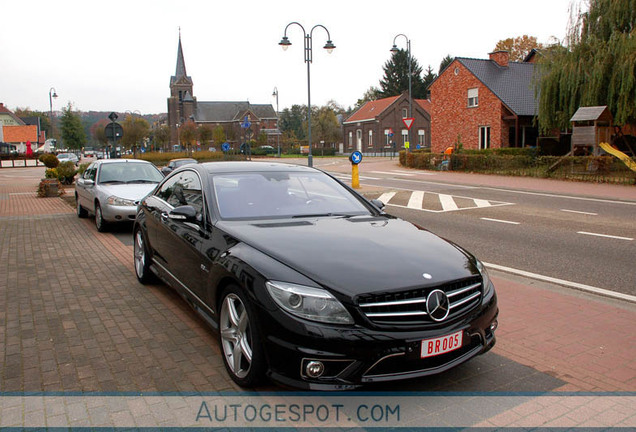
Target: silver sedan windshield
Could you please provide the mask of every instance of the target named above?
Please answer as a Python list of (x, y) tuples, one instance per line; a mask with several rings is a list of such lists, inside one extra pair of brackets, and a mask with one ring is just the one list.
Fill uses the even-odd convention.
[(321, 216), (349, 216), (370, 214), (369, 210), (358, 198), (327, 175), (320, 173), (288, 172), (250, 172), (252, 173), (218, 174), (212, 179), (218, 210), (222, 219)]

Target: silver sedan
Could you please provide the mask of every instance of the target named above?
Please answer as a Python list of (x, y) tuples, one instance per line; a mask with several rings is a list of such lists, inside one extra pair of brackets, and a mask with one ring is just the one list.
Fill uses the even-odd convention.
[(97, 230), (103, 232), (107, 230), (110, 223), (130, 221), (134, 221), (138, 202), (153, 190), (157, 184), (164, 178), (161, 173), (151, 162), (129, 159), (106, 159), (93, 162), (76, 182), (75, 193), (77, 216), (82, 218), (94, 213)]

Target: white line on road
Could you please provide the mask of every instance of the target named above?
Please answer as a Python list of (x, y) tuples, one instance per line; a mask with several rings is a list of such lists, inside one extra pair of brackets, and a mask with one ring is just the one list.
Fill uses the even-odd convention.
[(636, 304), (636, 296), (616, 292), (596, 287), (546, 276), (495, 264), (484, 262), (485, 266), (492, 269), (514, 274), (561, 285), (605, 296), (628, 301)]
[(372, 173), (377, 174), (397, 175), (402, 176), (413, 176), (416, 174), (408, 173), (395, 172), (377, 171), (371, 171)]
[(633, 238), (617, 236), (603, 234), (587, 232), (579, 231), (578, 234), (593, 236), (608, 238), (615, 239), (631, 241), (634, 240)]
[(480, 199), (473, 199), (473, 200), (477, 206), (478, 207), (490, 207), (491, 205), (489, 201)]
[(421, 210), (422, 208), (424, 193), (424, 191), (413, 191), (408, 202), (407, 206), (408, 208)]
[(444, 211), (451, 211), (458, 210), (458, 207), (453, 198), (451, 195), (441, 194), (439, 194), (439, 200), (441, 204)]
[(544, 193), (523, 191), (490, 187), (481, 187), (485, 190), (490, 190), (513, 193), (549, 197), (560, 198), (564, 198), (583, 201), (599, 202), (603, 203), (620, 204), (636, 206), (636, 201), (623, 201), (593, 198), (582, 197), (563, 195)]
[(598, 215), (597, 213), (587, 212), (570, 210), (566, 209), (561, 209), (561, 211), (566, 212), (579, 214), (596, 216)]
[(495, 219), (482, 217), (480, 219), (488, 221), (503, 223), (517, 225), (521, 224), (518, 222), (510, 221)]
[(381, 195), (378, 199), (379, 200), (385, 204), (389, 202), (397, 192), (392, 192), (394, 191), (390, 192), (386, 192)]

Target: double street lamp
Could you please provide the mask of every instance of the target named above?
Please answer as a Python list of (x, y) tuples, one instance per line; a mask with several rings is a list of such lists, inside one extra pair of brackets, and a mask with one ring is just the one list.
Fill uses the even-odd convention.
[(284, 51), (292, 44), (287, 36), (287, 29), (292, 25), (297, 25), (302, 29), (304, 36), (304, 60), (307, 65), (307, 76), (308, 98), (308, 143), (309, 147), (308, 162), (309, 167), (313, 167), (311, 132), (311, 101), (310, 78), (310, 65), (313, 59), (312, 46), (312, 41), (313, 31), (319, 27), (325, 30), (327, 34), (327, 41), (323, 48), (330, 54), (336, 47), (331, 40), (329, 32), (325, 26), (318, 24), (313, 27), (309, 33), (306, 32), (304, 27), (299, 22), (290, 22), (285, 28), (283, 37), (279, 43)]
[[(399, 34), (394, 37), (392, 49), (390, 50), (392, 53), (396, 53), (400, 50), (397, 47), (396, 42), (397, 38), (401, 36), (405, 38), (407, 43), (407, 51), (408, 73), (409, 97), (409, 112), (408, 116), (412, 118), (412, 89), (411, 56), (411, 41), (405, 34)], [(410, 144), (410, 129), (407, 129), (407, 139)], [(408, 153), (409, 148), (405, 149)]]
[(49, 91), (50, 109), (50, 113), (51, 133), (51, 137), (52, 139), (54, 135), (53, 132), (53, 118), (52, 103), (52, 99), (58, 97), (55, 88), (51, 87)]

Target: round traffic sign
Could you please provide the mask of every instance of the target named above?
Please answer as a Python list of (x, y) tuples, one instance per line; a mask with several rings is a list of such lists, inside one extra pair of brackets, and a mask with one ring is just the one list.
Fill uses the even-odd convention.
[(222, 144), (222, 151), (226, 152), (229, 151), (230, 147), (230, 144), (227, 142), (226, 142)]
[(352, 152), (349, 159), (350, 159), (351, 163), (356, 165), (360, 163), (362, 159), (362, 153), (359, 151), (356, 151)]

